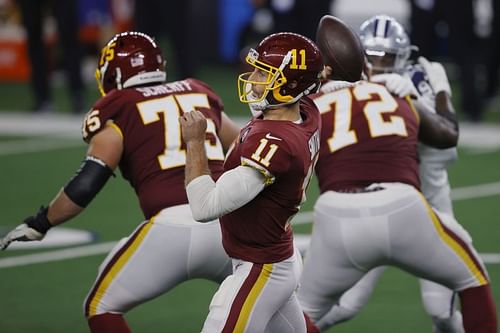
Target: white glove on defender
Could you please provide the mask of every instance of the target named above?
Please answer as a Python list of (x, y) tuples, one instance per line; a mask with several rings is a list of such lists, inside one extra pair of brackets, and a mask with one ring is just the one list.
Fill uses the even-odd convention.
[(34, 229), (29, 227), (25, 222), (19, 225), (0, 240), (0, 249), (3, 250), (7, 248), (11, 242), (16, 241), (29, 241), (42, 240), (46, 234), (43, 234)]
[(336, 80), (332, 80), (320, 86), (320, 91), (326, 93), (327, 93), (354, 86), (355, 83), (346, 81)]
[(429, 62), (425, 57), (419, 57), (418, 61), (422, 66), (427, 75), (430, 84), (435, 94), (439, 93), (439, 92), (443, 91), (447, 93), (450, 98), (452, 94), (451, 89), (446, 72), (444, 68), (440, 63), (436, 62)]
[(399, 97), (404, 97), (410, 95), (417, 97), (419, 97), (419, 94), (410, 78), (396, 73), (388, 73), (384, 74), (378, 74), (371, 77), (370, 80), (372, 82), (380, 83), (384, 84), (389, 91)]

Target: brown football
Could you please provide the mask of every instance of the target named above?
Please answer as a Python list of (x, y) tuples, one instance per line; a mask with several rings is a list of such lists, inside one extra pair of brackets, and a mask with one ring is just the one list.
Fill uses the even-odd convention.
[(338, 18), (331, 15), (326, 15), (321, 18), (316, 33), (316, 42), (322, 54), (324, 62), (333, 69), (332, 78), (336, 80), (343, 80), (353, 82), (360, 80), (364, 65), (364, 53), (362, 45), (357, 34), (344, 22)]

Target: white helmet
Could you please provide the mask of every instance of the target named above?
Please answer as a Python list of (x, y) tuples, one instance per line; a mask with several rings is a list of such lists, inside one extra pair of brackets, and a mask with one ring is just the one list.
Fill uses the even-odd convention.
[[(402, 25), (392, 17), (385, 15), (376, 15), (363, 22), (360, 28), (360, 38), (368, 60), (369, 65), (378, 72), (395, 72), (402, 73), (411, 54), (411, 50), (418, 50), (416, 46), (410, 44), (410, 40)], [(373, 60), (378, 57), (385, 60), (374, 65)]]

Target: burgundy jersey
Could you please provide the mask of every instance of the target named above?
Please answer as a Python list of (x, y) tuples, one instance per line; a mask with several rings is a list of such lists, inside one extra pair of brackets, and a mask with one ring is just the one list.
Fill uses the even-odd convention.
[(228, 170), (243, 165), (255, 168), (265, 176), (268, 186), (246, 205), (220, 218), (224, 248), (230, 257), (257, 263), (270, 263), (282, 261), (293, 254), (293, 245), (292, 230), (289, 221), (298, 211), (305, 197), (305, 191), (310, 179), (319, 151), (319, 131), (321, 119), (319, 112), (310, 99), (306, 97), (300, 100), (301, 114), (303, 121), (300, 125), (289, 121), (264, 120), (256, 118), (251, 121), (241, 130), (240, 135), (226, 158), (224, 169)]
[(151, 86), (145, 86), (113, 91), (97, 101), (92, 109), (86, 116), (83, 126), (83, 138), (87, 142), (105, 126), (114, 126), (123, 138), (124, 151), (119, 166), (123, 177), (128, 180), (138, 196), (142, 210), (146, 218), (150, 218), (166, 207), (188, 203), (184, 185), (184, 168), (186, 160), (185, 144), (182, 140), (179, 118), (183, 113), (196, 109), (202, 112), (208, 119), (206, 147), (212, 175), (217, 178), (223, 171), (224, 154), (217, 133), (221, 124), (222, 101), (208, 85), (195, 79), (187, 79), (180, 81)]
[(319, 93), (312, 96), (321, 113), (322, 122), (320, 155), (316, 168), (316, 172), (321, 192), (343, 190), (358, 187), (364, 187), (372, 183), (381, 182), (400, 182), (412, 185), (418, 189), (419, 185), (417, 147), (418, 138), (419, 118), (410, 101), (392, 96), (383, 85), (366, 82), (361, 82), (353, 87), (326, 93)]

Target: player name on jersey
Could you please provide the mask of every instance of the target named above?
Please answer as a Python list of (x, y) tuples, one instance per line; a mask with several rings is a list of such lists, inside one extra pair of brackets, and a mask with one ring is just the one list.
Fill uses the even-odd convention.
[(160, 85), (156, 86), (142, 87), (136, 88), (136, 90), (142, 93), (144, 97), (154, 96), (158, 95), (174, 93), (187, 91), (191, 91), (192, 88), (189, 82), (185, 80), (181, 80), (183, 81), (178, 81), (170, 83)]

